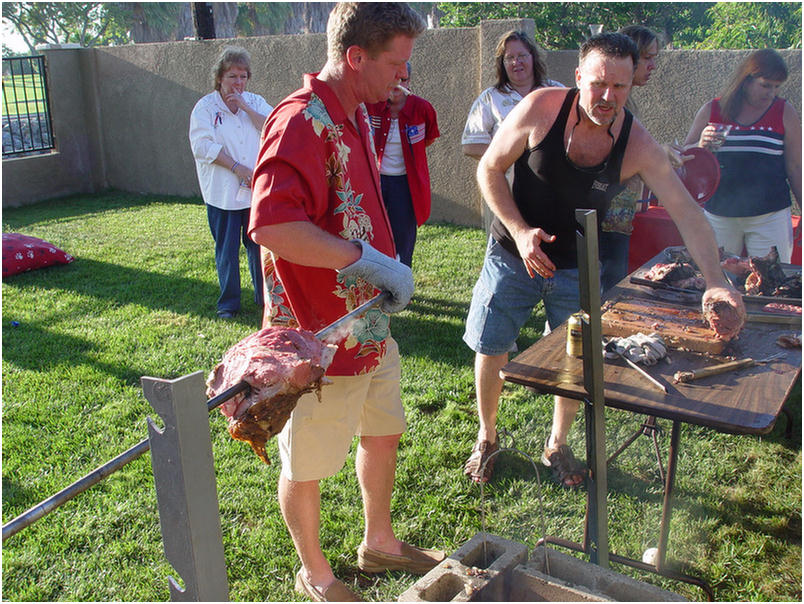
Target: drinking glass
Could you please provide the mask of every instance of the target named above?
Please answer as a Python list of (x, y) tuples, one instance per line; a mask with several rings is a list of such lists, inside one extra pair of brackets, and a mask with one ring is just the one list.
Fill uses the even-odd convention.
[(715, 151), (722, 146), (732, 127), (730, 124), (726, 124), (710, 122), (706, 125), (714, 127), (714, 136), (709, 145), (711, 151)]

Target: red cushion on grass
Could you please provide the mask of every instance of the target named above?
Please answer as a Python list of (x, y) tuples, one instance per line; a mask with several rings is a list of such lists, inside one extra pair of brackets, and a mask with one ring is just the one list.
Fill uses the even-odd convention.
[(72, 262), (74, 258), (47, 241), (37, 238), (16, 233), (2, 233), (2, 277), (4, 278), (20, 273), (57, 264), (66, 264)]

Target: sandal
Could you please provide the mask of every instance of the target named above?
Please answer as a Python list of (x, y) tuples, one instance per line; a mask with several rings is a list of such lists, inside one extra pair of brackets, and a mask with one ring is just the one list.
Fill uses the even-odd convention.
[[(551, 468), (553, 477), (562, 487), (569, 489), (576, 489), (583, 485), (584, 481), (588, 476), (588, 469), (580, 462), (575, 457), (570, 447), (565, 444), (560, 446), (556, 449), (552, 450), (548, 448), (549, 436), (541, 458), (541, 463), (546, 466)], [(566, 482), (572, 477), (578, 477), (581, 479), (576, 482)]]
[(465, 463), (464, 468), (464, 474), (474, 482), (488, 482), (491, 478), (496, 457), (489, 459), (499, 448), (497, 441), (493, 443), (485, 440), (476, 442), (470, 456)]

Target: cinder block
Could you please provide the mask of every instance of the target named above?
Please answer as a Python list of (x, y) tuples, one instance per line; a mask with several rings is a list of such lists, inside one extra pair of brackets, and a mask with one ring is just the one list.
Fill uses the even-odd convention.
[[(507, 601), (573, 601), (584, 602), (607, 601), (686, 601), (680, 595), (631, 578), (611, 570), (543, 546), (537, 547), (529, 559), (526, 545), (481, 532), (476, 535), (401, 595), (398, 601), (427, 602)], [(549, 563), (549, 573), (545, 561), (545, 554)]]
[(513, 568), (527, 560), (527, 546), (486, 533), (480, 532), (398, 597), (399, 601), (427, 602), (498, 601), (505, 600), (506, 576)]
[(510, 587), (508, 595), (508, 601), (535, 602), (539, 601), (560, 602), (596, 602), (610, 600), (599, 594), (594, 594), (584, 589), (573, 586), (555, 577), (546, 575), (527, 566), (521, 565), (513, 569), (510, 578)]
[[(533, 575), (535, 577), (548, 577), (552, 580), (580, 593), (587, 593), (598, 601), (687, 601), (678, 594), (632, 578), (607, 568), (602, 567), (552, 549), (539, 546), (534, 550), (529, 562), (514, 570), (518, 576), (520, 572)], [(525, 599), (536, 601), (542, 599), (533, 594)], [(549, 563), (549, 574), (545, 563), (545, 554)], [(516, 576), (511, 579), (516, 582)]]

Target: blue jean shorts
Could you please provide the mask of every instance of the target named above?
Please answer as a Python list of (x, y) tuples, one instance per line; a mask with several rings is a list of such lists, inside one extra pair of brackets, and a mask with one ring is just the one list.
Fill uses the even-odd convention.
[(523, 261), (503, 248), (493, 237), (489, 237), (483, 268), (474, 289), (463, 338), (467, 345), (475, 352), (491, 356), (503, 354), (511, 350), (522, 327), (526, 323), (535, 307), (540, 301), (544, 302), (549, 329), (554, 329), (580, 308), (578, 269), (557, 269), (551, 279), (545, 279), (537, 274), (532, 279), (528, 274)]

